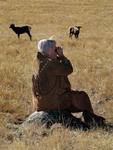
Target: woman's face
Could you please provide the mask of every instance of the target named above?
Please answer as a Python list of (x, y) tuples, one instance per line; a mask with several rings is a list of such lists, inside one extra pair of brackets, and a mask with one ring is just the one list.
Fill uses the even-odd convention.
[(52, 59), (56, 59), (57, 57), (57, 53), (55, 51), (56, 47), (56, 43), (54, 43), (50, 49), (49, 47), (48, 53), (48, 57)]

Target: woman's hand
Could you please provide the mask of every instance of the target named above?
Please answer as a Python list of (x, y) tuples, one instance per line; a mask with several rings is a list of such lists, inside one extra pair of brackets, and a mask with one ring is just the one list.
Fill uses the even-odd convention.
[(54, 47), (49, 49), (48, 52), (48, 57), (52, 59), (56, 59), (58, 57), (63, 57), (64, 56), (62, 47), (55, 47), (57, 46)]
[(63, 48), (61, 47), (56, 47), (55, 52), (56, 50), (57, 55), (60, 57), (64, 56), (63, 52)]

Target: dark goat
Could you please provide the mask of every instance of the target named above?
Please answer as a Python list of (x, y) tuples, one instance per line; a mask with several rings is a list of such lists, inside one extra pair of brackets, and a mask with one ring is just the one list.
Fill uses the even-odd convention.
[(18, 38), (20, 38), (20, 34), (27, 33), (30, 38), (30, 40), (32, 40), (32, 36), (30, 32), (31, 28), (32, 27), (28, 26), (16, 27), (15, 24), (11, 24), (9, 28), (10, 28), (17, 34)]
[(81, 26), (71, 26), (73, 27), (69, 27), (69, 36), (71, 39), (74, 34), (75, 38), (78, 38), (80, 31)]

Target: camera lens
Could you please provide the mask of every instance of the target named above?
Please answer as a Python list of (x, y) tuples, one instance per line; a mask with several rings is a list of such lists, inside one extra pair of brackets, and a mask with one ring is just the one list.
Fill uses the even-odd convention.
[(55, 48), (55, 52), (57, 53), (57, 48)]

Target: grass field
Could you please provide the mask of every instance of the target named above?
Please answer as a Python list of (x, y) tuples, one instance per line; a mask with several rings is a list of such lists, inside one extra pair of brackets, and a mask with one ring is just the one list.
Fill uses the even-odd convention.
[[(52, 131), (33, 126), (25, 129), (24, 134), (21, 138), (13, 133), (15, 128), (9, 126), (9, 124), (13, 123), (19, 118), (23, 118), (27, 115), (32, 112), (32, 104), (31, 79), (33, 71), (33, 60), (37, 51), (37, 40), (54, 36), (54, 38), (57, 42), (57, 44), (64, 47), (64, 53), (71, 61), (75, 70), (69, 77), (73, 89), (84, 90), (89, 94), (95, 112), (105, 117), (107, 121), (113, 123), (113, 79), (112, 75), (113, 71), (113, 0), (38, 0), (0, 0), (0, 150), (32, 150), (36, 149), (43, 150), (113, 150), (113, 131), (105, 131), (101, 129), (92, 130), (88, 132), (76, 131), (72, 131), (62, 128)], [(30, 25), (32, 28), (33, 41), (30, 41), (28, 35), (23, 34), (19, 40), (16, 35), (9, 27), (12, 22), (19, 26), (24, 25)], [(69, 39), (67, 28), (72, 25), (82, 25), (80, 36), (78, 39)]]

